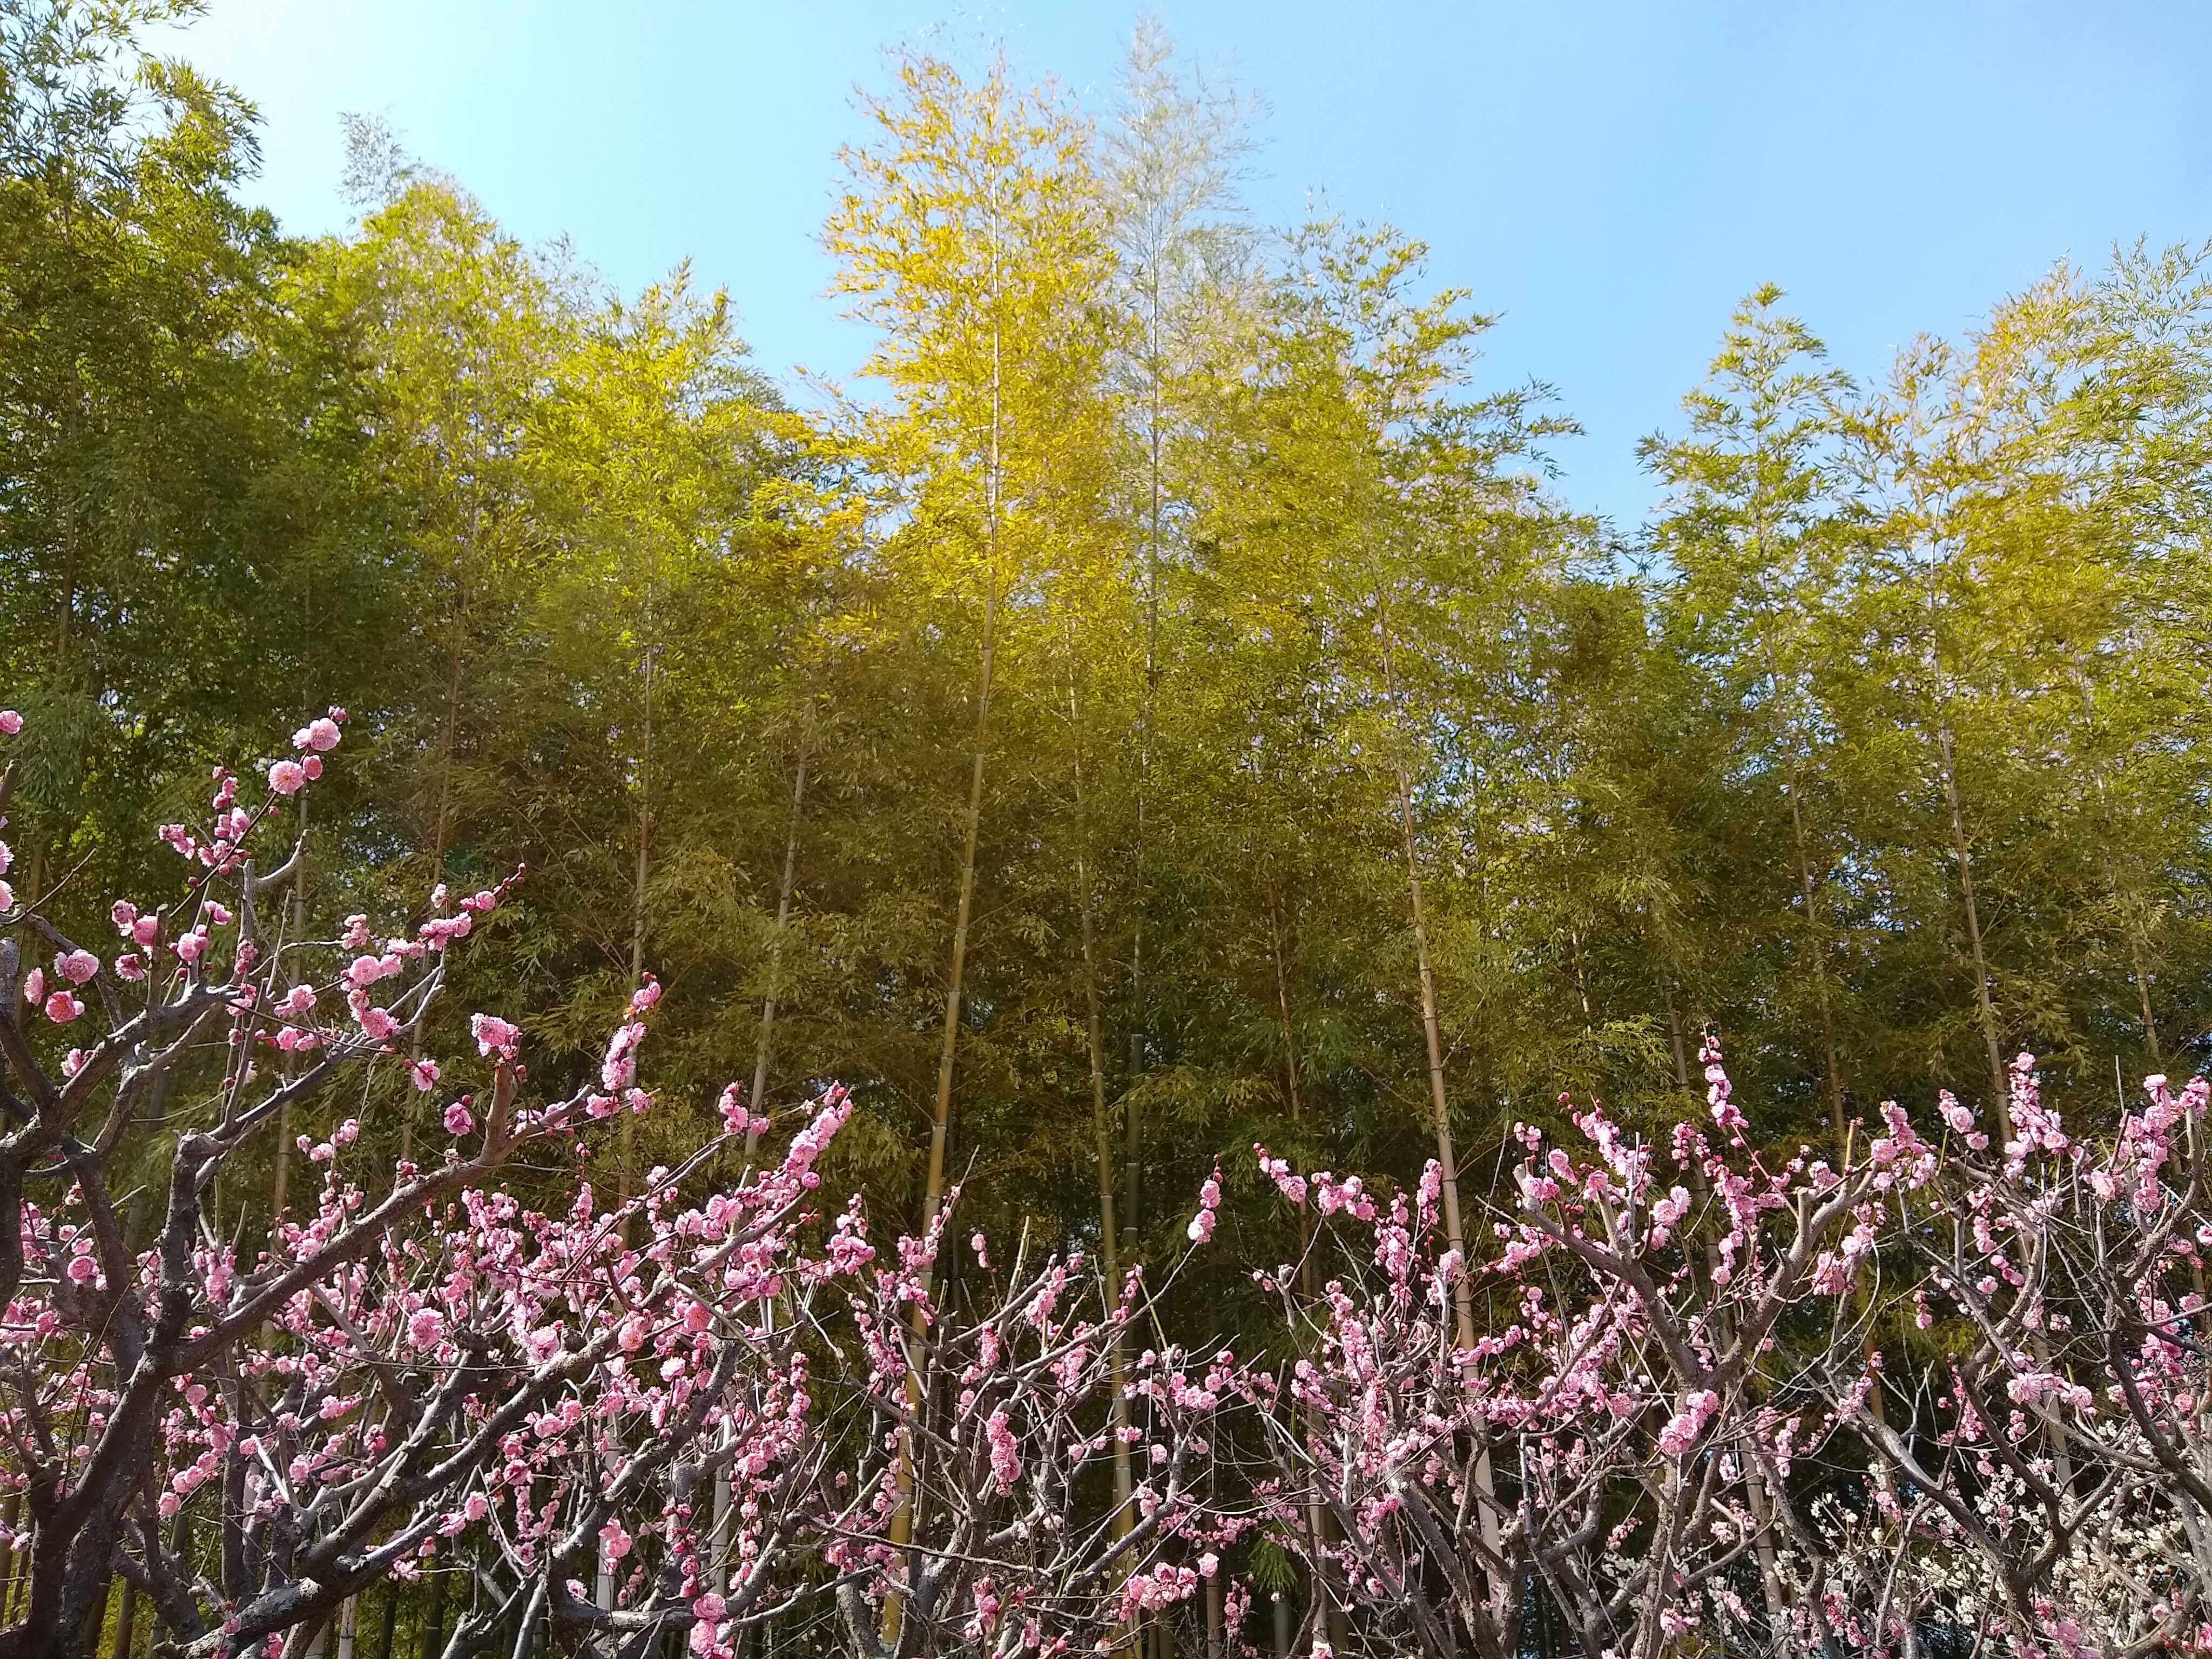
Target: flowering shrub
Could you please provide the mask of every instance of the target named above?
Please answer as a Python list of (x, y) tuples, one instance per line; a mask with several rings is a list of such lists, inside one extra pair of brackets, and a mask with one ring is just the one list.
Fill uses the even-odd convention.
[[(1649, 1141), (1589, 1106), (1569, 1146), (1522, 1127), (1509, 1193), (1478, 1249), (1449, 1246), (1436, 1165), (1408, 1188), (1311, 1170), (1254, 1147), (1260, 1189), (1310, 1217), (1310, 1261), (1256, 1276), (1283, 1308), (1283, 1364), (1172, 1344), (1141, 1273), (1105, 1285), (1079, 1248), (1017, 1251), (1002, 1271), (981, 1234), (954, 1244), (949, 1202), (921, 1234), (878, 1246), (860, 1205), (824, 1200), (818, 1165), (853, 1108), (832, 1088), (773, 1156), (752, 1157), (771, 1124), (732, 1087), (696, 1154), (610, 1206), (579, 1173), (544, 1213), (501, 1188), (501, 1168), (530, 1150), (548, 1164), (597, 1121), (656, 1106), (638, 1071), (660, 990), (637, 986), (588, 1081), (561, 1098), (532, 1093), (521, 1028), (481, 1011), (458, 1058), (421, 1052), (447, 962), (506, 893), (436, 894), (411, 930), (295, 938), (276, 902), (305, 853), (264, 863), (258, 849), (343, 744), (344, 714), (332, 709), (254, 785), (218, 772), (207, 820), (161, 830), (184, 866), (178, 894), (112, 902), (113, 944), (76, 939), (0, 879), (0, 1487), (22, 1593), (0, 1654), (82, 1653), (120, 1577), (181, 1654), (303, 1653), (367, 1586), (465, 1569), (475, 1588), (447, 1644), (641, 1655), (666, 1637), (715, 1656), (775, 1620), (871, 1659), (1112, 1650), (1148, 1620), (1202, 1626), (1212, 1656), (1257, 1653), (1249, 1611), (1299, 1563), (1308, 1649), (1510, 1659), (1538, 1640), (1595, 1659), (1681, 1653), (2112, 1655), (2212, 1649), (2212, 1425), (2203, 1084), (2154, 1079), (2109, 1138), (2085, 1139), (2045, 1107), (2026, 1054), (1991, 1127), (1946, 1093), (1924, 1126), (1893, 1103), (1829, 1157), (1752, 1146), (1715, 1042), (1705, 1046), (1706, 1108)], [(248, 1250), (212, 1224), (216, 1180), (291, 1115), (329, 1125), (297, 1140), (320, 1186)], [(333, 1085), (379, 1067), (434, 1106), (446, 1140), (433, 1157), (374, 1171)], [(115, 1188), (146, 1135), (170, 1138), (159, 1213), (141, 1238)], [(1223, 1249), (1219, 1164), (1185, 1231), (1192, 1254)], [(743, 1146), (749, 1173), (732, 1188), (707, 1179), (723, 1145)], [(1134, 1474), (1126, 1502), (1112, 1494), (1119, 1436)]]
[[(209, 1194), (244, 1147), (369, 1066), (388, 1066), (424, 1094), (447, 1086), (446, 1068), (416, 1052), (451, 951), (502, 901), (497, 888), (451, 902), (441, 888), (411, 935), (380, 938), (356, 915), (331, 939), (288, 938), (271, 914), (303, 851), (265, 867), (256, 848), (342, 742), (343, 712), (332, 709), (267, 769), (265, 795), (219, 772), (207, 823), (161, 830), (185, 865), (181, 894), (157, 905), (118, 899), (109, 915), (122, 948), (105, 961), (0, 884), (0, 1459), (29, 1589), (0, 1651), (72, 1654), (121, 1574), (183, 1654), (298, 1651), (366, 1586), (464, 1561), (485, 1589), (453, 1635), (460, 1646), (550, 1624), (568, 1651), (638, 1652), (665, 1632), (702, 1655), (732, 1652), (738, 1628), (804, 1599), (837, 1606), (862, 1650), (965, 1640), (985, 1649), (1115, 1625), (1190, 1509), (1189, 1474), (1217, 1397), (1171, 1353), (1148, 1352), (1129, 1385), (1157, 1403), (1138, 1513), (1071, 1525), (1072, 1488), (1109, 1443), (1107, 1329), (1140, 1305), (1136, 1284), (1110, 1309), (1074, 1258), (1008, 1275), (999, 1300), (953, 1315), (927, 1289), (943, 1225), (879, 1257), (856, 1206), (815, 1227), (816, 1164), (851, 1109), (832, 1089), (780, 1159), (695, 1203), (682, 1195), (721, 1141), (610, 1207), (580, 1178), (564, 1210), (538, 1214), (499, 1188), (500, 1169), (530, 1149), (560, 1150), (594, 1120), (654, 1106), (635, 1071), (659, 988), (637, 988), (592, 1080), (562, 1099), (533, 1098), (516, 1025), (481, 1012), (469, 1024), (484, 1085), (443, 1104), (444, 1149), (382, 1181), (359, 1169), (356, 1118), (298, 1143), (322, 1183), (302, 1215), (275, 1218), (266, 1249), (244, 1258), (210, 1224)], [(149, 1241), (133, 1238), (113, 1191), (119, 1155), (164, 1097), (175, 1141), (161, 1213)], [(210, 1047), (223, 1058), (196, 1107), (171, 1098)], [(726, 1139), (768, 1127), (732, 1094), (721, 1103)], [(844, 1374), (817, 1384), (814, 1358), (827, 1352)]]
[[(2212, 1648), (2212, 1556), (2206, 1531), (2208, 1303), (2202, 1254), (2212, 1243), (2199, 1145), (2208, 1096), (2202, 1078), (2177, 1095), (2157, 1076), (2109, 1144), (2083, 1144), (2041, 1105), (2030, 1056), (2017, 1060), (1998, 1143), (1948, 1093), (1932, 1143), (1893, 1103), (1833, 1166), (1806, 1149), (1778, 1164), (1747, 1144), (1717, 1044), (1705, 1051), (1711, 1128), (1678, 1123), (1662, 1148), (1644, 1145), (1595, 1109), (1576, 1115), (1583, 1146), (1571, 1152), (1521, 1128), (1516, 1212), (1494, 1218), (1495, 1256), (1470, 1266), (1443, 1245), (1434, 1164), (1413, 1192), (1380, 1205), (1325, 1171), (1304, 1178), (1260, 1151), (1261, 1170), (1288, 1200), (1333, 1218), (1349, 1269), (1301, 1310), (1291, 1275), (1262, 1275), (1316, 1339), (1283, 1380), (1250, 1378), (1273, 1449), (1269, 1526), (1320, 1584), (1312, 1639), (1381, 1653), (1517, 1655), (1535, 1595), (1580, 1655), (2002, 1652), (2066, 1657)], [(1453, 1340), (1452, 1296), (1463, 1274), (1491, 1314), (1471, 1351)]]
[(2204, 1531), (2212, 1443), (2205, 1355), (2212, 1326), (2203, 1261), (2212, 1235), (2203, 1144), (2208, 1086), (2201, 1077), (2177, 1094), (2163, 1075), (2144, 1080), (2145, 1104), (2124, 1115), (2116, 1137), (2094, 1144), (2075, 1139), (2041, 1101), (2030, 1055), (2013, 1065), (2008, 1119), (1996, 1146), (1972, 1131), (1893, 1232), (1910, 1289), (1895, 1295), (1917, 1327), (1943, 1337), (1941, 1361), (1887, 1380), (1893, 1398), (1911, 1388), (1903, 1412), (1884, 1416), (1869, 1389), (1838, 1389), (1838, 1401), (1874, 1455), (1881, 1554), (1897, 1564), (1893, 1583), (1859, 1626), (1880, 1639), (1933, 1618), (2006, 1634), (2018, 1648), (2073, 1656), (2212, 1649), (2212, 1540)]

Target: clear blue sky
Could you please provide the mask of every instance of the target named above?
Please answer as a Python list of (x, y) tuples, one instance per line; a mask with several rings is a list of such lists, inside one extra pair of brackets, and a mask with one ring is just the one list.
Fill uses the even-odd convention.
[[(1509, 4), (1495, 0), (1161, 0), (1158, 10), (1186, 53), (1263, 94), (1271, 107), (1254, 202), (1263, 219), (1295, 220), (1316, 186), (1347, 215), (1388, 218), (1433, 245), (1435, 274), (1505, 314), (1489, 346), (1488, 373), (1551, 380), (1589, 434), (1562, 447), (1568, 495), (1632, 528), (1652, 498), (1632, 455), (1637, 437), (1673, 420), (1735, 299), (1763, 281), (1780, 282), (1845, 368), (1875, 375), (1916, 331), (1952, 332), (2064, 256), (2094, 265), (2118, 240), (2212, 237), (2212, 5), (2103, 0), (1974, 3), (1866, 0)], [(1121, 2), (952, 8), (895, 0), (216, 0), (181, 51), (258, 101), (266, 119), (261, 196), (296, 230), (339, 228), (340, 111), (383, 113), (414, 155), (456, 175), (512, 228), (532, 240), (565, 232), (607, 277), (634, 289), (689, 254), (702, 280), (729, 289), (763, 368), (849, 373), (866, 343), (823, 294), (829, 270), (815, 240), (836, 178), (835, 148), (858, 131), (851, 88), (884, 84), (883, 47), (945, 22), (968, 37), (1000, 35), (1024, 70), (1053, 74), (1103, 111), (1136, 7)]]

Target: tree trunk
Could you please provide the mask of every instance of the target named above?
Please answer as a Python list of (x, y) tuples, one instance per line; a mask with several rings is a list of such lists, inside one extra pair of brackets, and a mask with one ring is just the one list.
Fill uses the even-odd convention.
[[(1394, 771), (1417, 957), (1423, 1020), (1448, 1247), (1460, 1254), (1462, 1265), (1453, 1289), (1457, 1340), (1462, 1349), (1472, 1349), (1476, 1342), (1468, 1264), (1446, 1087), (1435, 981), (1411, 804), (1411, 781), (1404, 748), (1409, 739), (1401, 722), (1394, 648), (1385, 610), (1378, 605), (1389, 700), (1398, 742), (1394, 747)], [(1497, 1510), (1493, 1468), (1486, 1443), (1478, 1447), (1475, 1471), (1480, 1533), (1485, 1547), (1497, 1559), (1502, 1539)], [(1492, 1613), (1501, 1620), (1508, 1615), (1509, 1586), (1502, 1576), (1492, 1575)]]
[(933, 1220), (943, 1196), (946, 1149), (966, 959), (968, 952), (984, 789), (988, 730), (996, 645), (997, 597), (995, 588), (988, 593), (963, 851), (948, 975), (921, 1223), (925, 1231)]
[[(643, 983), (651, 823), (650, 789), (652, 775), (657, 647), (648, 644), (644, 653), (641, 738), (638, 764), (637, 842), (631, 908), (630, 982), (633, 990)], [(619, 1198), (627, 1202), (635, 1178), (635, 1113), (619, 1106)], [(651, 593), (647, 586), (647, 635), (650, 639)]]
[(400, 1584), (397, 1579), (387, 1579), (385, 1585), (386, 1594), (378, 1659), (392, 1659), (400, 1599)]
[(1674, 982), (1669, 978), (1665, 981), (1666, 1013), (1677, 1086), (1686, 1094), (1694, 1093), (1691, 1081), (1683, 1026), (1676, 1000)]
[[(1426, 1050), (1433, 1127), (1442, 1179), (1441, 1188), (1448, 1246), (1464, 1255), (1465, 1237), (1447, 1094), (1437, 1000), (1411, 803), (1411, 778), (1402, 746), (1407, 740), (1399, 714), (1399, 698), (1393, 646), (1386, 616), (1382, 622), (1386, 687), (1398, 743), (1393, 758), (1395, 786), (1417, 961), (1422, 1023)], [(1475, 1341), (1470, 1291), (1463, 1273), (1454, 1289), (1458, 1340), (1462, 1347), (1472, 1347)]]
[(2131, 926), (2130, 939), (2132, 974), (2139, 996), (2141, 1017), (2149, 1061), (2154, 1069), (2163, 1068), (2162, 1054), (2153, 1013), (2142, 931)]
[[(1077, 691), (1072, 678), (1069, 689), (1073, 791), (1077, 820), (1077, 879), (1087, 1028), (1087, 1051), (1095, 1135), (1103, 1272), (1109, 1297), (1119, 1297), (1121, 1279), (1115, 1220), (1111, 1128), (1106, 1097), (1103, 1035), (1096, 953), (1096, 930), (1090, 861), (1089, 830), (1081, 739), (1083, 728)], [(1129, 1443), (1123, 1431), (1129, 1427), (1129, 1409), (1125, 1395), (1126, 1338), (1118, 1321), (1110, 1328), (1109, 1347), (1115, 1446), (1115, 1536), (1126, 1536), (1133, 1525), (1131, 1510), (1133, 1487)]]
[(727, 1595), (730, 1582), (730, 1559), (729, 1517), (732, 1502), (732, 1490), (730, 1470), (726, 1464), (716, 1473), (713, 1492), (709, 1545), (709, 1583), (714, 1594)]
[[(1288, 1106), (1293, 1124), (1303, 1124), (1303, 1097), (1296, 1038), (1287, 986), (1287, 971), (1281, 934), (1279, 897), (1271, 885), (1269, 895), (1269, 950), (1278, 996), (1278, 1012), (1285, 1052)], [(1312, 1212), (1302, 1205), (1297, 1211), (1300, 1237), (1298, 1278), (1301, 1296), (1310, 1304), (1314, 1292), (1311, 1243), (1313, 1226)]]
[(1942, 766), (1942, 779), (1974, 972), (1978, 1015), (1991, 1080), (1994, 1109), (2003, 1140), (2009, 1140), (2013, 1134), (2007, 1075), (1997, 1024), (1989, 988), (1989, 976), (1972, 872), (1972, 849), (1966, 832), (1955, 775), (1953, 740), (1948, 720), (1939, 720), (1937, 734)]
[(1844, 1109), (1826, 943), (1818, 908), (1817, 889), (1811, 866), (1809, 843), (1793, 768), (1793, 780), (1784, 786), (1790, 808), (1796, 868), (1807, 921), (1807, 954), (1810, 957), (1821, 1033), (1823, 1060), (1823, 1092), (1826, 1097), (1834, 1144), (1839, 1153), (1845, 1139)]
[[(1276, 896), (1271, 888), (1269, 897), (1269, 951), (1278, 993), (1278, 1007), (1285, 1055), (1289, 1103), (1293, 1124), (1303, 1123), (1303, 1110), (1293, 1023), (1291, 1018)], [(1328, 1628), (1341, 1615), (1326, 1595), (1321, 1549), (1328, 1534), (1328, 1515), (1317, 1480), (1306, 1498), (1307, 1522), (1315, 1549), (1313, 1557), (1317, 1605), (1324, 1608)], [(1315, 1298), (1313, 1250), (1314, 1224), (1311, 1209), (1301, 1205), (1297, 1216), (1300, 1238), (1297, 1273), (1301, 1302), (1310, 1307)], [(1304, 1413), (1310, 1434), (1318, 1436), (1322, 1431), (1317, 1412), (1308, 1407)]]
[[(996, 592), (987, 593), (986, 617), (969, 788), (921, 1223), (923, 1234), (934, 1224), (942, 1199), (962, 992), (968, 946), (984, 784), (987, 732), (995, 643)], [(911, 1540), (915, 1501), (910, 1437), (903, 1437), (896, 1474), (896, 1504), (888, 1539), (893, 1549), (903, 1549)], [(895, 1644), (903, 1610), (901, 1598), (895, 1593), (886, 1597), (883, 1615), (883, 1639), (888, 1647)], [(918, 1413), (921, 1407), (918, 1375), (910, 1366), (907, 1380), (908, 1410)], [(921, 1310), (917, 1305), (909, 1340), (918, 1347), (926, 1337)], [(922, 1293), (929, 1294), (934, 1267), (924, 1267), (921, 1275)]]
[(447, 1571), (441, 1566), (433, 1570), (429, 1606), (421, 1633), (418, 1650), (422, 1659), (436, 1659), (443, 1645), (445, 1603), (447, 1600)]
[[(985, 480), (986, 572), (984, 614), (969, 787), (921, 1221), (924, 1235), (934, 1223), (943, 1195), (947, 1139), (981, 817), (1000, 595), (1000, 539), (1001, 501), (1002, 337), (998, 314), (998, 227), (993, 222), (993, 305), (988, 445)], [(888, 1534), (892, 1548), (903, 1549), (912, 1536), (915, 1499), (911, 1435), (902, 1435), (896, 1478), (896, 1504)], [(886, 1595), (880, 1626), (884, 1645), (895, 1648), (902, 1614), (902, 1599), (896, 1592)], [(917, 1371), (910, 1365), (906, 1381), (908, 1407), (918, 1413), (921, 1404)], [(925, 1338), (922, 1309), (917, 1303), (909, 1340), (918, 1347)], [(920, 1289), (925, 1300), (930, 1293), (934, 1265), (922, 1269)]]
[(1941, 607), (1936, 587), (1937, 560), (1932, 554), (1925, 568), (1926, 607), (1929, 627), (1923, 664), (1928, 678), (1929, 712), (1935, 726), (1942, 787), (1967, 932), (1974, 976), (1978, 1021), (1984, 1042), (1991, 1088), (1990, 1097), (2001, 1144), (2013, 1139), (2008, 1090), (1997, 1024), (1991, 999), (1984, 943), (1973, 878), (1972, 848), (1965, 827), (1956, 773), (1954, 742), (1948, 716), (1947, 687), (1940, 638)]
[(1148, 499), (1145, 568), (1146, 618), (1142, 690), (1139, 711), (1134, 860), (1138, 891), (1132, 909), (1130, 1012), (1124, 1109), (1122, 1237), (1134, 1240), (1140, 1224), (1143, 1152), (1141, 1118), (1137, 1101), (1128, 1094), (1146, 1069), (1145, 1034), (1146, 1018), (1143, 923), (1149, 823), (1149, 789), (1158, 678), (1159, 567), (1164, 497), (1162, 362), (1160, 338), (1163, 305), (1155, 261), (1146, 264), (1147, 476)]
[(797, 860), (809, 761), (807, 737), (802, 733), (796, 762), (787, 829), (787, 845), (779, 889), (776, 917), (770, 952), (769, 988), (763, 998), (751, 1088), (747, 1102), (750, 1121), (744, 1144), (745, 1164), (750, 1168), (762, 1128), (771, 1055), (772, 1031), (777, 1007), (777, 984), (786, 932), (794, 893)]
[[(1804, 769), (1799, 751), (1799, 730), (1782, 708), (1783, 689), (1787, 680), (1769, 616), (1762, 612), (1753, 638), (1767, 678), (1770, 695), (1765, 708), (1770, 738), (1780, 759), (1784, 793), (1789, 804), (1794, 864), (1806, 921), (1805, 952), (1812, 972), (1822, 1043), (1823, 1091), (1828, 1107), (1833, 1145), (1839, 1157), (1845, 1144), (1844, 1090), (1837, 1040), (1826, 941), (1819, 908), (1819, 889), (1813, 868), (1810, 836), (1803, 812)], [(1762, 568), (1769, 562), (1768, 526), (1763, 518), (1753, 530), (1754, 547)]]
[(134, 1582), (125, 1577), (123, 1583), (115, 1632), (111, 1649), (111, 1659), (129, 1659), (133, 1649), (137, 1607), (137, 1589)]
[[(429, 865), (430, 885), (434, 887), (441, 878), (450, 828), (453, 773), (458, 744), (458, 722), (464, 681), (465, 602), (457, 597), (450, 632), (448, 681), (440, 748), (439, 777)], [(415, 1112), (411, 1100), (400, 1109), (401, 1128), (400, 1162), (411, 1160)], [(420, 1030), (412, 1042), (412, 1058), (421, 1058)]]
[[(288, 1202), (289, 1168), (292, 1142), (290, 1101), (280, 1108), (272, 1155), (273, 1168), (270, 1222), (270, 1235), (273, 1238)], [(304, 911), (307, 860), (301, 857), (289, 897), (284, 942), (295, 943), (304, 938)], [(309, 793), (305, 791), (294, 797), (299, 816), (300, 840), (304, 842), (308, 826)], [(287, 1078), (293, 1070), (294, 1056), (288, 1054), (283, 1063)]]

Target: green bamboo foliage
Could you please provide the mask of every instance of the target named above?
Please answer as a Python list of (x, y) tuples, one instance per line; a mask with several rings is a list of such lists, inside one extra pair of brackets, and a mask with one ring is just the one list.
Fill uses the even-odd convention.
[[(863, 109), (825, 240), (875, 350), (856, 384), (788, 408), (740, 341), (734, 301), (676, 273), (640, 295), (612, 295), (564, 251), (525, 247), (458, 185), (358, 131), (354, 228), (303, 242), (244, 204), (256, 130), (236, 98), (177, 69), (130, 80), (131, 12), (57, 3), (9, 11), (0, 222), (0, 701), (36, 714), (14, 802), (19, 894), (84, 866), (83, 890), (155, 890), (174, 867), (114, 831), (204, 793), (212, 758), (279, 739), (304, 709), (345, 702), (368, 759), (319, 805), (306, 924), (530, 871), (469, 957), (461, 993), (526, 1016), (534, 1070), (568, 1073), (639, 971), (664, 981), (662, 1081), (703, 1105), (730, 1081), (760, 1111), (787, 1111), (841, 1077), (862, 1102), (833, 1173), (916, 1222), (963, 1182), (973, 1225), (1158, 1267), (1180, 1248), (1189, 1194), (1220, 1157), (1236, 1194), (1256, 1140), (1305, 1162), (1409, 1179), (1449, 1139), (1477, 1246), (1505, 1130), (1596, 1094), (1655, 1135), (1680, 1115), (1701, 1028), (1717, 1023), (1762, 1136), (1824, 1146), (1881, 1098), (1942, 1085), (1983, 1105), (2021, 1047), (2076, 1096), (2203, 1065), (2212, 1011), (2205, 664), (2212, 659), (2212, 270), (2206, 248), (2131, 248), (1996, 301), (1977, 328), (1881, 362), (1835, 363), (1777, 289), (1752, 289), (1679, 417), (1644, 446), (1656, 505), (1644, 526), (1601, 527), (1545, 462), (1571, 425), (1541, 386), (1501, 386), (1477, 354), (1492, 319), (1402, 233), (1340, 222), (1270, 232), (1242, 204), (1258, 106), (1182, 67), (1149, 24), (1097, 119), (1007, 63), (903, 56)], [(613, 1184), (683, 1157), (701, 1120), (672, 1111), (589, 1149), (593, 1177)], [(1249, 1258), (1289, 1259), (1296, 1223), (1231, 1203)], [(408, 1145), (404, 1091), (377, 1084), (368, 1133)], [(1252, 1288), (1199, 1272), (1188, 1292), (1232, 1323)], [(35, 64), (59, 64), (82, 97), (41, 94)]]

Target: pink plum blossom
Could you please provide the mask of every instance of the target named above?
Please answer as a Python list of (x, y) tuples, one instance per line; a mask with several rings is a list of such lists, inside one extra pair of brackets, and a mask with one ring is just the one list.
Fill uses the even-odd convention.
[(497, 1017), (479, 1012), (471, 1017), (471, 1033), (477, 1045), (479, 1054), (485, 1056), (495, 1055), (510, 1060), (514, 1057), (520, 1034), (515, 1026)]

